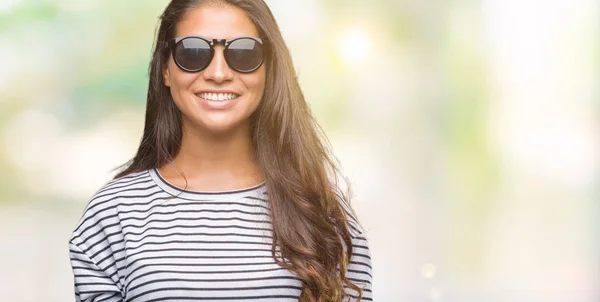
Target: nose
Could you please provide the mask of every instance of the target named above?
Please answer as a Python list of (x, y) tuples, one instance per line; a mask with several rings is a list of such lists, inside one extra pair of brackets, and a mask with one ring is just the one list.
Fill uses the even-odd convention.
[(203, 76), (205, 80), (209, 81), (213, 81), (217, 83), (221, 83), (232, 79), (233, 75), (233, 71), (228, 66), (224, 56), (224, 47), (220, 45), (216, 45), (214, 48), (214, 55), (212, 60), (207, 68), (203, 72)]

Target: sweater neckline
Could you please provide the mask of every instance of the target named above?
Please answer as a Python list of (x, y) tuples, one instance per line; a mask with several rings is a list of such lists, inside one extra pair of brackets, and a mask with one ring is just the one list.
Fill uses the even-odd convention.
[(266, 187), (264, 181), (258, 184), (248, 187), (234, 190), (212, 191), (199, 191), (186, 189), (178, 187), (168, 182), (160, 173), (156, 167), (148, 170), (149, 175), (158, 186), (164, 191), (172, 195), (187, 199), (215, 199), (250, 196), (263, 197), (264, 199), (266, 192)]

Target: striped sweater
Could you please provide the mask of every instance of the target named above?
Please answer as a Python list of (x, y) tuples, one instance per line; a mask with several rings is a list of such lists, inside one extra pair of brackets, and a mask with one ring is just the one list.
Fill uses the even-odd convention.
[[(302, 282), (294, 273), (276, 264), (271, 253), (272, 237), (265, 183), (245, 189), (215, 192), (199, 192), (179, 189), (166, 181), (155, 168), (141, 172), (134, 173), (107, 183), (90, 199), (69, 241), (70, 262), (73, 272), (76, 301), (222, 301), (297, 301), (301, 292)], [(372, 301), (371, 280), (371, 263), (368, 243), (361, 227), (352, 220), (353, 253), (347, 275), (351, 281), (363, 288), (363, 301)], [(354, 298), (357, 293), (347, 287), (346, 292)]]

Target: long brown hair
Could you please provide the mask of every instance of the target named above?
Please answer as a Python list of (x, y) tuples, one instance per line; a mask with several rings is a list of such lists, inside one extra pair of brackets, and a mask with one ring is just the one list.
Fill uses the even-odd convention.
[[(300, 301), (339, 301), (346, 297), (344, 286), (357, 290), (361, 299), (363, 291), (346, 277), (346, 272), (352, 253), (352, 246), (349, 219), (356, 219), (343, 208), (351, 209), (349, 205), (350, 188), (348, 181), (345, 193), (338, 184), (338, 177), (347, 180), (340, 172), (338, 160), (331, 154), (329, 142), (311, 113), (298, 83), (290, 54), (271, 11), (263, 1), (251, 0), (172, 0), (162, 14), (149, 69), (149, 83), (143, 136), (135, 157), (120, 167), (122, 171), (114, 177), (119, 178), (128, 174), (162, 166), (172, 161), (179, 151), (182, 135), (182, 125), (181, 114), (163, 80), (162, 72), (167, 65), (170, 55), (166, 42), (174, 37), (176, 25), (190, 9), (208, 4), (232, 5), (241, 8), (254, 23), (267, 47), (267, 54), (265, 59), (266, 79), (264, 94), (259, 106), (249, 119), (255, 158), (264, 175), (269, 199), (273, 229), (272, 254), (278, 264), (296, 273), (303, 283)], [(280, 250), (279, 258), (276, 252), (276, 245)]]

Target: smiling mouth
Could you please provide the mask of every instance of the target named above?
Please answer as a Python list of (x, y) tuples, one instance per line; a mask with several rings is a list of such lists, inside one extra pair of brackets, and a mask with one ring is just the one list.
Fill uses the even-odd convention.
[(205, 100), (217, 102), (221, 102), (230, 100), (235, 99), (239, 97), (239, 95), (232, 93), (199, 93), (195, 95)]

